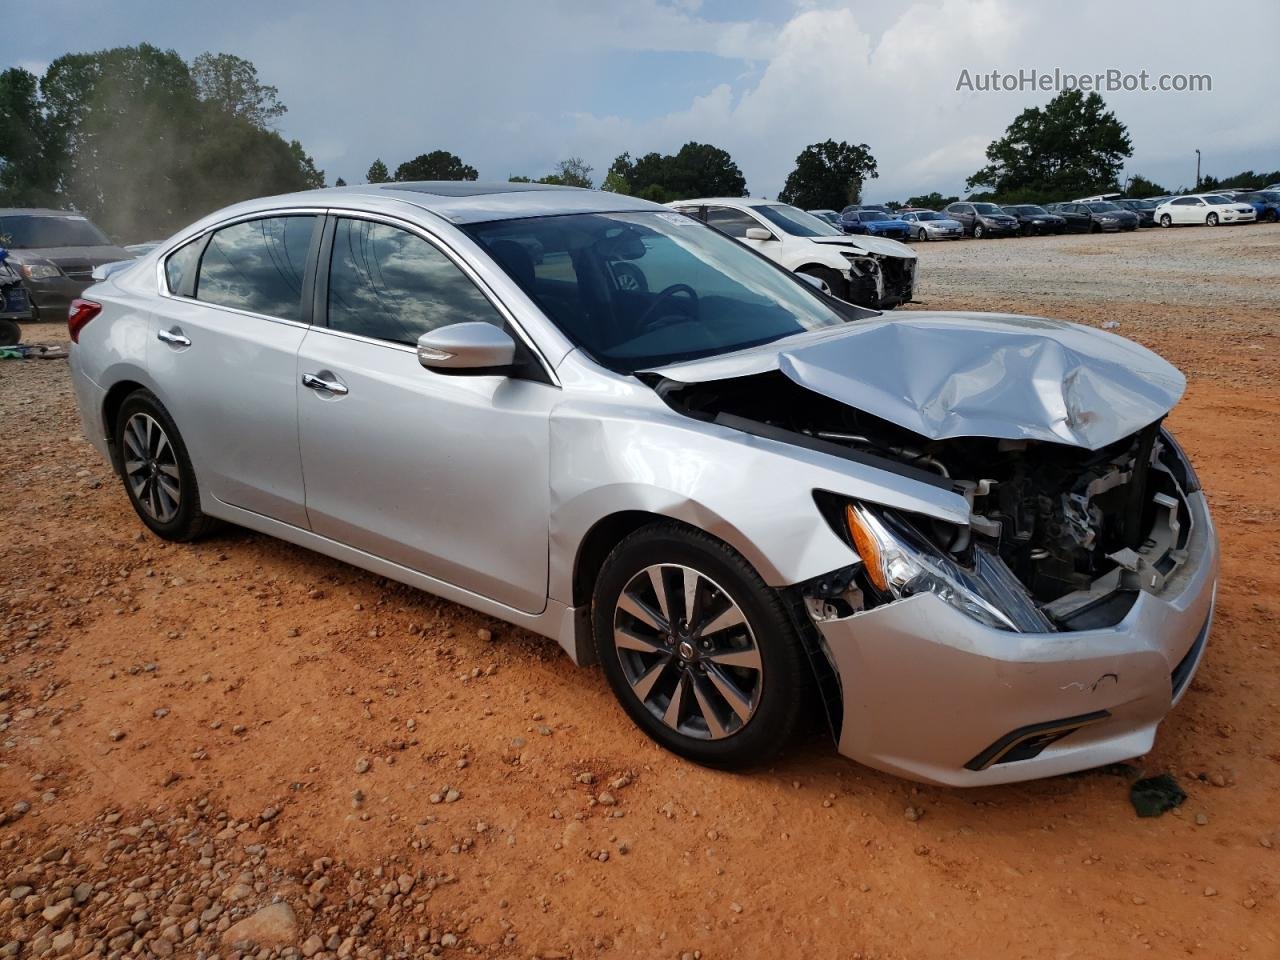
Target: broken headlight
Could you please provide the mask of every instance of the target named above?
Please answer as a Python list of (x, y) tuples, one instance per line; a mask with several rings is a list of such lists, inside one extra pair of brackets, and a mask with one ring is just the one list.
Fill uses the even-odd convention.
[(862, 561), (868, 581), (882, 595), (895, 600), (923, 593), (930, 593), (979, 622), (997, 629), (1022, 632), (1050, 632), (1055, 629), (998, 555), (975, 544), (969, 551), (972, 561), (968, 566), (939, 546), (906, 518), (892, 511), (851, 502), (845, 506), (844, 519), (850, 540)]

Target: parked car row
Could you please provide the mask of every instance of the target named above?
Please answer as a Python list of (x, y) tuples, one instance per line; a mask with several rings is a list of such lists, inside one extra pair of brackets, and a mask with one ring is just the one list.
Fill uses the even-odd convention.
[(830, 208), (807, 211), (847, 235), (870, 235), (917, 241), (947, 239), (1025, 236), (1071, 233), (1129, 232), (1144, 227), (1202, 224), (1210, 226), (1258, 221), (1274, 223), (1280, 220), (1280, 188), (1255, 191), (1230, 191), (1140, 199), (1111, 196), (1097, 196), (1043, 205), (1029, 204), (999, 205), (991, 202), (957, 201), (938, 211), (907, 207), (895, 211), (879, 204), (852, 204), (838, 212)]

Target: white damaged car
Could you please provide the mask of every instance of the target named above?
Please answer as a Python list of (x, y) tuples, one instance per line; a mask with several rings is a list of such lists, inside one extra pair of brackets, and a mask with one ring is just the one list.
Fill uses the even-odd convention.
[(818, 217), (785, 203), (749, 198), (708, 198), (678, 201), (668, 205), (735, 238), (784, 267), (814, 279), (824, 291), (853, 304), (874, 309), (889, 309), (912, 300), (916, 282), (917, 254), (904, 244), (884, 237), (850, 236)]

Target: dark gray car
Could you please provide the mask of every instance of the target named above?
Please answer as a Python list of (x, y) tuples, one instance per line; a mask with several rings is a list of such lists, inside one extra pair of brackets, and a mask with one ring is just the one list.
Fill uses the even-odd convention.
[(94, 267), (107, 263), (134, 259), (130, 253), (114, 243), (95, 225), (84, 216), (73, 211), (32, 208), (0, 208), (0, 245), (9, 250), (9, 261), (20, 273), (30, 297), (35, 321), (65, 321), (70, 302), (93, 282), (91, 275)]

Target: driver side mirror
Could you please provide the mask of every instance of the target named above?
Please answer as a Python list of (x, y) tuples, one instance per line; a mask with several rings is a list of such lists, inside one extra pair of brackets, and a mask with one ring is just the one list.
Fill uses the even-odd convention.
[(419, 363), (425, 368), (445, 373), (500, 373), (513, 365), (516, 345), (508, 333), (493, 324), (481, 321), (470, 321), (440, 327), (422, 334), (417, 341), (417, 355)]
[(745, 239), (760, 241), (765, 241), (774, 240), (775, 238), (769, 230), (761, 227), (749, 227), (745, 232)]

